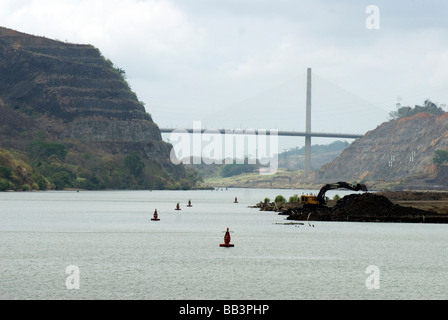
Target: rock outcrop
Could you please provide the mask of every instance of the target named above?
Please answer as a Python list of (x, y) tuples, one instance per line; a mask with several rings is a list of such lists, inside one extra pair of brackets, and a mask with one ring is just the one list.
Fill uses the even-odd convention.
[(261, 202), (251, 208), (258, 208), (262, 211), (272, 211), (277, 212), (281, 215), (288, 215), (287, 220), (312, 221), (371, 222), (393, 222), (416, 223), (448, 223), (448, 193), (439, 191), (431, 192), (392, 192), (375, 193), (350, 194), (338, 200), (328, 200), (325, 206), (307, 206), (301, 203), (286, 203), (278, 204)]

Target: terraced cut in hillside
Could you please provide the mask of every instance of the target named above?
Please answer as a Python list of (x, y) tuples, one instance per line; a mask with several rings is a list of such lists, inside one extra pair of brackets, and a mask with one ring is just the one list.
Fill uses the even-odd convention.
[[(71, 176), (65, 180), (90, 181), (89, 186), (100, 186), (104, 188), (162, 188), (182, 185), (186, 188), (189, 184), (183, 165), (174, 165), (170, 159), (171, 145), (163, 141), (159, 128), (127, 83), (124, 71), (114, 66), (112, 62), (103, 57), (100, 50), (91, 45), (67, 43), (30, 35), (0, 27), (0, 144), (0, 148), (16, 150), (23, 161), (37, 161), (31, 164), (42, 176), (55, 175), (59, 169), (59, 176), (64, 175)], [(66, 157), (56, 159), (46, 152), (36, 150), (36, 146), (53, 147), (52, 143), (61, 144), (66, 150)], [(128, 163), (127, 170), (124, 161), (128, 156), (142, 169), (135, 171)], [(39, 154), (29, 155), (32, 146)], [(48, 159), (37, 159), (43, 154), (48, 154)]]
[(0, 27), (0, 67), (2, 74), (0, 81), (0, 94), (8, 105), (16, 109), (30, 113), (30, 111), (43, 113), (48, 112), (65, 120), (72, 120), (77, 117), (100, 116), (111, 117), (122, 120), (141, 119), (150, 119), (144, 108), (123, 78), (122, 72), (102, 56), (99, 50), (90, 45), (83, 45), (64, 43), (40, 37), (29, 36), (6, 29)]

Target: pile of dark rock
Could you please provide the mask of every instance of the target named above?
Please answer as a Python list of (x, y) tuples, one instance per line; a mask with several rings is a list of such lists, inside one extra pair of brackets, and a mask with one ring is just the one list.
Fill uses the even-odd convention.
[(340, 199), (334, 206), (308, 207), (301, 205), (294, 208), (290, 208), (280, 213), (288, 216), (287, 220), (335, 221), (368, 222), (385, 222), (424, 223), (448, 223), (448, 216), (443, 216), (433, 212), (410, 207), (406, 207), (394, 204), (385, 196), (372, 193), (365, 193), (363, 194), (354, 194), (346, 196)]

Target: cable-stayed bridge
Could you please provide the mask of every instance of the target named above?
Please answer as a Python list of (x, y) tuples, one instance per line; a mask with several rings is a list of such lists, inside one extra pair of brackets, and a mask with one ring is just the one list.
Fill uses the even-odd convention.
[[(312, 121), (312, 101), (314, 98), (312, 95), (313, 88), (312, 73), (312, 68), (307, 68), (306, 85), (306, 117), (305, 122), (306, 126), (305, 130), (284, 130), (280, 129), (275, 131), (275, 134), (279, 136), (290, 137), (305, 137), (305, 171), (309, 173), (311, 170), (311, 144), (312, 138), (354, 139), (361, 138), (366, 133), (340, 132), (338, 133), (332, 132), (312, 131), (311, 127)], [(249, 135), (269, 135), (271, 131), (262, 129), (244, 130), (221, 129), (212, 130), (216, 133), (226, 134), (230, 133), (234, 135), (236, 134)], [(161, 133), (171, 133), (175, 131), (181, 131), (190, 134), (205, 134), (210, 131), (202, 128), (168, 128), (160, 128)], [(322, 121), (322, 114), (326, 115), (326, 118), (335, 118), (335, 114), (329, 114), (320, 110), (320, 114), (318, 116), (318, 121)], [(361, 109), (356, 105), (349, 111), (350, 115), (357, 112), (366, 112), (358, 109)], [(337, 109), (342, 105), (347, 103), (345, 101), (332, 100), (336, 106)], [(354, 126), (358, 121), (357, 121), (345, 126), (349, 128)], [(266, 118), (264, 114), (259, 115), (257, 114), (255, 118)], [(286, 105), (286, 102), (279, 100), (278, 105)], [(332, 112), (340, 113), (344, 117), (343, 112), (336, 110)], [(227, 109), (225, 115), (230, 114), (232, 116), (230, 111)], [(275, 118), (271, 116), (267, 118), (274, 120)], [(366, 115), (366, 119), (368, 119), (370, 115)], [(316, 98), (320, 99), (319, 94)]]

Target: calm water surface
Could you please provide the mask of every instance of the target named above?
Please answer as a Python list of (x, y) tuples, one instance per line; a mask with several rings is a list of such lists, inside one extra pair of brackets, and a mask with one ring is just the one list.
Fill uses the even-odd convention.
[[(301, 194), (303, 190), (274, 190), (231, 189), (215, 191), (136, 191), (0, 193), (0, 299), (148, 299), (152, 300), (205, 299), (295, 300), (300, 299), (448, 299), (448, 225), (311, 222), (315, 226), (301, 225), (285, 225), (285, 217), (248, 208), (267, 197), (273, 199), (280, 194), (288, 198), (295, 194)], [(71, 265), (78, 266), (80, 289), (68, 290), (66, 286), (66, 268)], [(227, 226), (232, 232), (233, 248), (220, 248)], [(379, 289), (368, 289), (366, 282), (370, 283), (373, 275)], [(157, 208), (161, 222), (151, 222), (152, 214)], [(379, 274), (365, 273), (368, 266), (377, 266)], [(331, 197), (335, 194), (344, 195), (344, 191), (338, 190), (326, 194)], [(182, 211), (173, 210), (178, 201), (181, 205)], [(193, 208), (186, 208), (187, 201), (192, 200)], [(236, 196), (239, 204), (233, 203)]]

